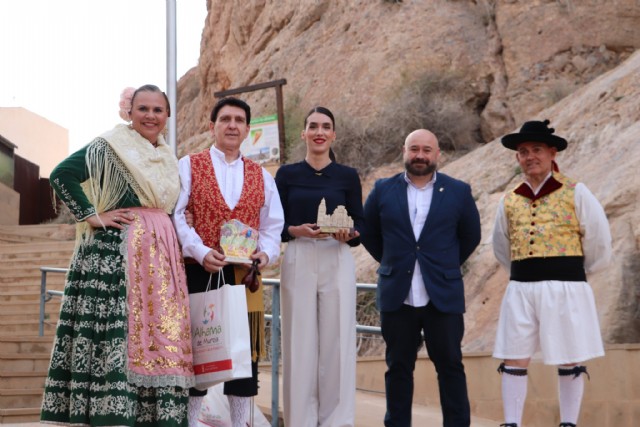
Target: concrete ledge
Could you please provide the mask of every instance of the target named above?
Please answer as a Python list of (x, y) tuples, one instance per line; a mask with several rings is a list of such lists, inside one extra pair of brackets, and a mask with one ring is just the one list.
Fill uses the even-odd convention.
[[(586, 362), (592, 380), (585, 381), (585, 390), (580, 419), (579, 427), (636, 427), (640, 418), (640, 375), (634, 367), (640, 366), (640, 344), (618, 344), (606, 346), (606, 356)], [(489, 352), (465, 353), (464, 361), (467, 377), (472, 414), (478, 417), (495, 420), (502, 420), (501, 380), (496, 370), (500, 361), (491, 357)], [(523, 422), (528, 427), (546, 427), (559, 424), (559, 410), (557, 400), (557, 368), (533, 362), (529, 369), (528, 392)], [(427, 406), (439, 406), (439, 401), (436, 374), (432, 364), (426, 355), (421, 354), (416, 365), (415, 380), (414, 403)], [(384, 358), (367, 357), (359, 359), (357, 367), (357, 385), (358, 389), (384, 393), (384, 373), (386, 369)]]
[[(29, 422), (34, 423), (40, 418), (40, 409), (38, 406), (33, 408), (2, 409), (0, 409), (0, 424), (15, 423), (25, 423)], [(40, 425), (38, 423), (34, 425)]]

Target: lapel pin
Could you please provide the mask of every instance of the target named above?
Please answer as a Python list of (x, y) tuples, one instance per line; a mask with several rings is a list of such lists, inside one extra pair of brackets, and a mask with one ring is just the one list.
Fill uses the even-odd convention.
[(441, 186), (439, 189), (439, 192), (443, 192), (444, 190), (443, 186), (442, 188)]

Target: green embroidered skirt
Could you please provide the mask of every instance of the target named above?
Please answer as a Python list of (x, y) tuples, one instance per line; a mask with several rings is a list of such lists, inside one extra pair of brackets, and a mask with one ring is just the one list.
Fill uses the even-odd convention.
[(127, 282), (125, 268), (126, 257), (120, 252), (124, 233), (111, 227), (105, 231), (96, 232), (92, 241), (78, 247), (71, 262), (66, 284), (42, 406), (41, 422), (53, 424), (103, 426), (187, 426), (188, 389), (174, 386), (156, 387), (140, 387), (127, 382)]

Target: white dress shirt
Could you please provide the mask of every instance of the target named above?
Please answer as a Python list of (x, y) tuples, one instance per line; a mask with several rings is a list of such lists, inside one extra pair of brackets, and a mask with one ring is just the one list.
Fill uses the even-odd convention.
[[(576, 215), (579, 222), (582, 239), (582, 246), (584, 257), (584, 267), (587, 274), (595, 272), (604, 268), (610, 263), (612, 256), (611, 235), (608, 221), (605, 213), (600, 203), (584, 184), (578, 182), (575, 188), (574, 199)], [(509, 233), (507, 220), (504, 208), (504, 195), (499, 203), (492, 236), (494, 253), (499, 262), (509, 271), (511, 262)], [(528, 183), (536, 195), (551, 176), (551, 173), (536, 190)]]
[[(258, 245), (258, 251), (264, 251), (269, 258), (269, 265), (275, 263), (280, 254), (281, 233), (284, 225), (284, 216), (281, 202), (274, 179), (265, 169), (261, 167), (263, 176), (265, 200), (264, 204), (260, 210), (260, 219)], [(188, 203), (191, 192), (191, 173), (190, 156), (185, 156), (178, 161), (181, 189), (175, 209), (173, 219), (177, 234), (182, 247), (184, 257), (195, 258), (202, 266), (204, 258), (211, 249), (205, 245), (195, 229), (187, 225), (184, 213)], [(225, 202), (232, 211), (235, 207), (240, 198), (244, 181), (244, 164), (242, 156), (230, 163), (226, 162), (224, 153), (213, 146), (209, 149), (217, 182)]]
[[(436, 173), (435, 171), (430, 182), (422, 188), (418, 188), (413, 184), (405, 172), (405, 180), (407, 183), (407, 196), (410, 218), (415, 238), (417, 242), (423, 228), (429, 211), (432, 199), (434, 186), (436, 181)], [(404, 302), (406, 304), (415, 307), (422, 307), (427, 305), (429, 301), (429, 297), (425, 287), (424, 281), (418, 261), (416, 260), (414, 271), (412, 278), (410, 290)]]

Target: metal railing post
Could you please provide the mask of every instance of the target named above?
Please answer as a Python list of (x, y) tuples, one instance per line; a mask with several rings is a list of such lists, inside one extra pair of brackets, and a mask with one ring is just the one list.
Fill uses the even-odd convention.
[(271, 342), (272, 348), (271, 366), (272, 382), (272, 405), (271, 409), (272, 415), (272, 427), (278, 427), (279, 423), (279, 379), (280, 337), (280, 291), (279, 280), (278, 283), (273, 285), (272, 300)]
[(41, 269), (41, 277), (40, 300), (39, 324), (39, 336), (44, 336), (44, 325), (45, 305), (46, 299), (45, 301), (46, 293), (46, 274), (47, 274), (46, 270)]
[(48, 272), (57, 273), (67, 273), (68, 269), (64, 268), (52, 267), (41, 267), (41, 279), (40, 302), (39, 327), (39, 336), (43, 336), (44, 334), (45, 305), (46, 302), (50, 300), (53, 296), (62, 297), (64, 293), (61, 291), (49, 290), (48, 292), (46, 289), (46, 280)]

